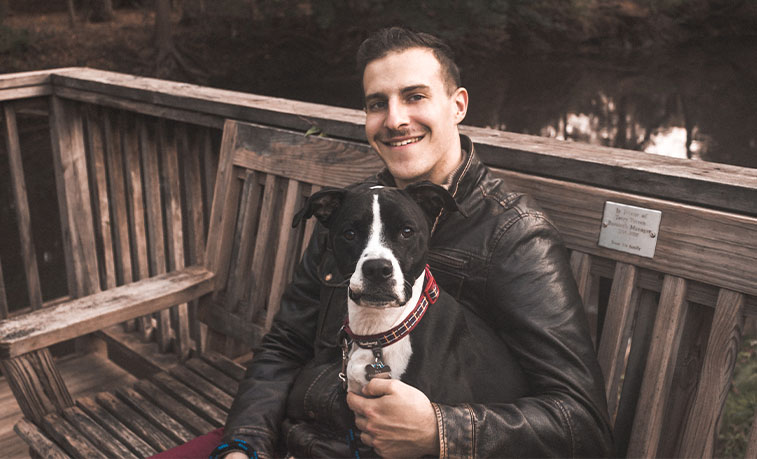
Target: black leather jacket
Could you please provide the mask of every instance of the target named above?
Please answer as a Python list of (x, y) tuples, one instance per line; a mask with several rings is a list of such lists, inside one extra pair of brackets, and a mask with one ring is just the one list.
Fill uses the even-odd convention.
[[(613, 453), (603, 380), (566, 253), (558, 232), (530, 197), (511, 191), (478, 160), (469, 138), (461, 136), (462, 147), (467, 153), (465, 165), (456, 174), (449, 189), (463, 212), (440, 215), (432, 237), (429, 263), (439, 286), (488, 322), (508, 346), (526, 374), (530, 395), (508, 404), (467, 403), (453, 406), (433, 403), (439, 428), (441, 457), (540, 457), (607, 456)], [(225, 437), (247, 440), (261, 457), (285, 450), (296, 455), (343, 455), (341, 451), (324, 446), (344, 437), (344, 427), (337, 418), (351, 416), (334, 380), (341, 357), (336, 338), (346, 312), (340, 277), (322, 231), (315, 235), (283, 298), (272, 327), (258, 350), (234, 401), (225, 430)], [(370, 180), (394, 186), (392, 176), (386, 170)]]

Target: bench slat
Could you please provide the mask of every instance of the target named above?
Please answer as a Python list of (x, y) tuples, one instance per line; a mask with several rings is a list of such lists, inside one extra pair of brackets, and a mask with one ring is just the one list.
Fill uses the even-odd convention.
[(606, 393), (608, 401), (608, 409), (612, 419), (616, 412), (618, 400), (618, 391), (624, 369), (624, 357), (628, 340), (638, 304), (639, 292), (636, 286), (637, 274), (637, 268), (633, 265), (618, 262), (616, 266), (605, 319), (598, 351), (598, 361), (605, 377)]
[(102, 392), (95, 395), (95, 400), (121, 422), (145, 441), (158, 451), (164, 451), (180, 444), (164, 434), (144, 417), (123, 402), (116, 398), (113, 394)]
[(105, 453), (108, 457), (131, 458), (137, 457), (117, 439), (114, 437), (78, 407), (74, 406), (65, 409), (63, 412), (64, 418), (73, 425), (95, 446)]
[(0, 321), (0, 359), (10, 358), (60, 342), (90, 333), (117, 323), (157, 311), (169, 306), (196, 298), (211, 291), (214, 276), (203, 267), (194, 266), (182, 270), (132, 283), (6, 320)]
[(116, 394), (120, 400), (129, 406), (142, 416), (150, 421), (162, 432), (172, 439), (180, 444), (184, 443), (194, 438), (194, 435), (190, 432), (181, 424), (158, 407), (132, 389), (127, 387), (121, 387), (116, 390)]
[(144, 396), (151, 400), (174, 418), (179, 420), (196, 435), (202, 435), (216, 428), (191, 410), (148, 380), (140, 380), (135, 385), (135, 389)]
[(153, 447), (137, 435), (103, 407), (98, 404), (93, 398), (87, 397), (77, 399), (77, 405), (89, 416), (127, 447), (135, 454), (139, 457), (148, 457), (158, 453)]
[(217, 374), (205, 374), (206, 379), (201, 376), (202, 367), (198, 367), (197, 363), (203, 363), (197, 359), (191, 359), (183, 366), (178, 366), (171, 369), (169, 373), (186, 384), (192, 389), (203, 395), (222, 409), (227, 412), (230, 410), (233, 399), (230, 394), (221, 389), (221, 384), (214, 385), (217, 381), (216, 377), (223, 377), (217, 370), (213, 369), (206, 365), (205, 366), (214, 371)]
[(80, 432), (67, 421), (56, 413), (52, 413), (43, 418), (42, 423), (43, 430), (59, 444), (63, 447), (66, 452), (75, 457), (100, 458), (107, 459), (106, 455), (94, 445)]
[[(200, 378), (196, 385), (203, 387), (207, 384), (211, 386), (210, 392), (220, 392), (217, 397), (220, 397), (219, 402), (227, 397), (231, 400), (234, 395), (236, 395), (239, 384), (233, 379), (227, 376), (217, 369), (211, 366), (199, 359), (193, 359), (188, 361), (185, 367), (179, 367), (187, 371), (187, 381), (196, 378)], [(227, 407), (225, 402), (221, 407), (227, 410), (232, 407), (230, 402)], [(180, 382), (186, 380), (179, 378)]]
[(200, 355), (201, 359), (223, 372), (237, 381), (241, 381), (246, 372), (245, 367), (221, 355), (214, 352), (205, 352)]
[(187, 404), (187, 406), (202, 417), (211, 422), (214, 426), (219, 427), (224, 425), (226, 418), (226, 413), (222, 410), (208, 401), (207, 399), (188, 387), (166, 373), (159, 373), (152, 376), (152, 381), (176, 398)]
[(40, 457), (48, 459), (65, 459), (69, 457), (58, 445), (53, 442), (34, 424), (22, 418), (14, 427), (14, 431), (23, 439), (34, 453)]
[(720, 292), (707, 345), (707, 349), (695, 398), (690, 408), (682, 443), (680, 457), (708, 457), (712, 456), (719, 423), (712, 421), (720, 418), (731, 384), (730, 384), (739, 348), (744, 321), (743, 313), (744, 305), (744, 295), (723, 288)]
[(644, 374), (627, 456), (632, 457), (652, 457), (656, 456), (663, 420), (664, 411), (670, 386), (675, 368), (678, 346), (684, 326), (687, 310), (685, 298), (686, 281), (678, 277), (667, 275), (664, 280)]

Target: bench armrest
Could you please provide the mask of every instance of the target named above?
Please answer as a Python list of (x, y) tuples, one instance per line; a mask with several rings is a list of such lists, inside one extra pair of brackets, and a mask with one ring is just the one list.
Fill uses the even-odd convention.
[(145, 279), (25, 314), (6, 320), (0, 321), (0, 359), (8, 359), (64, 341), (78, 337), (118, 323), (158, 311), (170, 306), (188, 302), (212, 291), (214, 284), (214, 274), (202, 266), (192, 266), (177, 271)]

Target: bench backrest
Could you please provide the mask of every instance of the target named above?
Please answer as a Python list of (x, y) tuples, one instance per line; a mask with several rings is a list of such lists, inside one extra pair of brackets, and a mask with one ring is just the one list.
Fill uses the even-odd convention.
[[(571, 253), (571, 264), (586, 306), (606, 383), (606, 389), (620, 455), (633, 456), (711, 456), (719, 418), (730, 383), (745, 315), (757, 308), (757, 219), (563, 181), (496, 169), (514, 190), (527, 192), (537, 198), (560, 230)], [(382, 166), (367, 145), (226, 121), (206, 255), (209, 269), (216, 273), (217, 293), (204, 312), (211, 331), (210, 345), (233, 355), (257, 343), (271, 322), (283, 290), (314, 226), (312, 222), (292, 230), (290, 220), (307, 195), (323, 186), (343, 186), (366, 177)], [(654, 257), (649, 258), (597, 246), (597, 242), (606, 217), (602, 214), (607, 200), (662, 212)]]

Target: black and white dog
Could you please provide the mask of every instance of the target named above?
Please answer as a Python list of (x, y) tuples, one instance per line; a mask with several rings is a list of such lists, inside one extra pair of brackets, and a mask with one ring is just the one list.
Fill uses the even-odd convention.
[(349, 189), (326, 188), (314, 194), (295, 218), (295, 224), (314, 215), (329, 231), (329, 241), (340, 271), (349, 282), (347, 289), (347, 318), (342, 339), (344, 358), (341, 377), (346, 379), (348, 390), (359, 393), (372, 377), (389, 377), (402, 380), (420, 389), (432, 400), (444, 403), (479, 402), (507, 402), (526, 394), (525, 378), (501, 337), (479, 317), (438, 288), (427, 265), (428, 246), (433, 222), (441, 210), (457, 211), (457, 204), (445, 189), (425, 181), (403, 189), (363, 185)]

